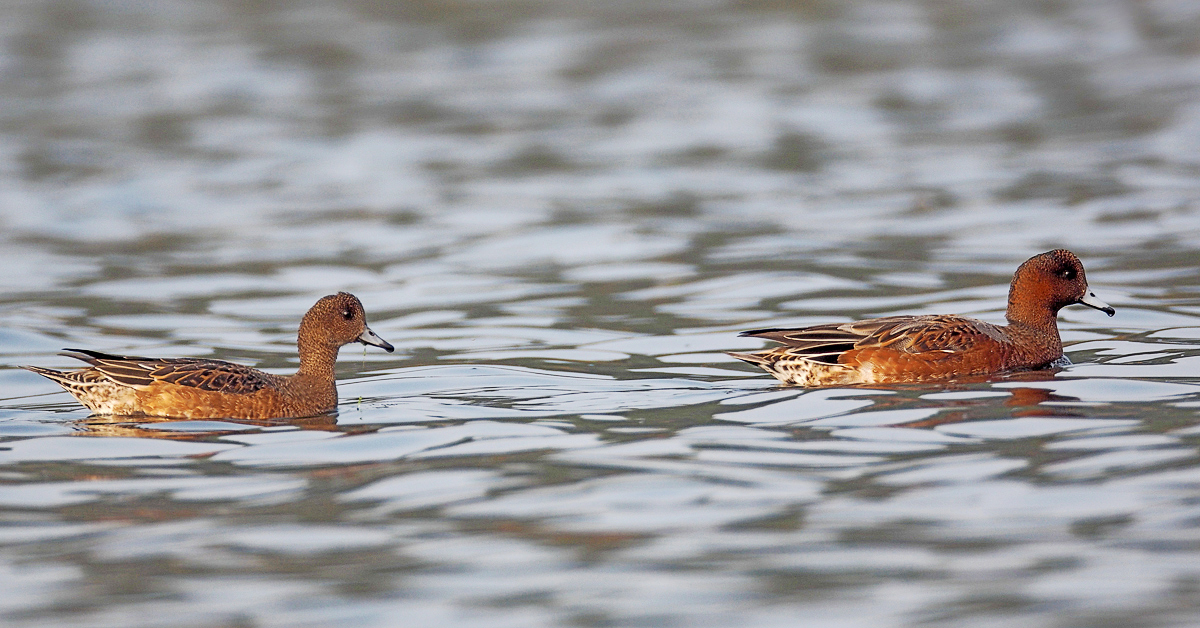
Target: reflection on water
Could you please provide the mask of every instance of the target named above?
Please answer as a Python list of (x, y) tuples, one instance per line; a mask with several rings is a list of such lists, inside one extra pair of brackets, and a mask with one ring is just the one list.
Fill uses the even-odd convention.
[[(997, 5), (892, 2), (601, 5), (567, 2), (460, 4), (310, 3), (302, 6), (180, 2), (137, 5), (35, 0), (0, 7), (0, 358), (0, 620), (10, 626), (395, 626), (695, 626), (960, 626), (1195, 625), (1197, 618), (1200, 366), (1199, 83), (1195, 76), (1200, 15), (1186, 3)], [(761, 347), (740, 329), (835, 322), (889, 314), (960, 313), (999, 322), (1012, 270), (1032, 254), (1063, 245), (1081, 255), (1094, 291), (1119, 311), (1112, 320), (1068, 307), (1059, 323), (1071, 363), (1062, 369), (932, 385), (790, 390), (723, 353)], [(183, 421), (91, 416), (65, 393), (15, 364), (65, 366), (63, 346), (139, 355), (219, 357), (281, 373), (295, 369), (295, 326), (316, 297), (341, 290), (357, 294), (398, 353), (341, 352), (339, 414), (287, 422)]]

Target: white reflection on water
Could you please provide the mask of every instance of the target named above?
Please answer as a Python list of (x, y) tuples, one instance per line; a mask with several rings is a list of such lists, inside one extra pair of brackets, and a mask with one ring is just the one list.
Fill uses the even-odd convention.
[(382, 502), (380, 509), (385, 512), (405, 510), (416, 510), (443, 506), (457, 502), (482, 498), (492, 489), (506, 484), (496, 472), (482, 470), (447, 470), (410, 473), (391, 477), (342, 494), (339, 499), (350, 501)]
[(0, 487), (0, 505), (23, 508), (51, 508), (117, 497), (122, 499), (149, 494), (170, 494), (173, 499), (184, 501), (211, 501), (244, 500), (262, 503), (286, 501), (304, 489), (306, 484), (302, 479), (261, 477), (253, 478), (185, 477), (175, 478), (143, 478), (123, 480), (98, 480), (79, 482), (32, 483)]

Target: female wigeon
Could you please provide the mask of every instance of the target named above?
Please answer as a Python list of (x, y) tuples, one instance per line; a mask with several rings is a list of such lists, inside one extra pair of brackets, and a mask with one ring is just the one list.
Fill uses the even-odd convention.
[(1070, 251), (1059, 249), (1033, 256), (1017, 269), (1010, 286), (1006, 315), (1007, 327), (954, 315), (899, 316), (793, 329), (766, 329), (743, 332), (741, 336), (755, 336), (780, 342), (786, 345), (761, 352), (729, 354), (761, 367), (786, 384), (809, 387), (914, 382), (1046, 367), (1064, 357), (1056, 320), (1059, 308), (1080, 303), (1114, 316), (1115, 310), (1095, 297), (1088, 287), (1081, 261)]
[(249, 367), (217, 360), (189, 358), (162, 359), (111, 355), (93, 351), (68, 349), (66, 355), (88, 362), (92, 367), (66, 372), (31, 366), (23, 367), (57, 382), (84, 405), (97, 414), (168, 417), (193, 419), (210, 418), (266, 419), (308, 417), (332, 411), (337, 405), (334, 365), (340, 346), (353, 342), (373, 345), (392, 353), (395, 348), (367, 328), (365, 311), (359, 299), (352, 294), (341, 292), (320, 299), (304, 316), (298, 334), (300, 365), (298, 372), (290, 376), (276, 376)]

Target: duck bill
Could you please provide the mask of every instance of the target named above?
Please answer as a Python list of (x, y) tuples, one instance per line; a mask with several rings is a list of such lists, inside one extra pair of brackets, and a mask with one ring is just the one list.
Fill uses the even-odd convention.
[(1115, 314), (1115, 309), (1097, 298), (1089, 289), (1077, 303), (1105, 312), (1110, 317)]
[(394, 346), (381, 338), (368, 328), (365, 328), (363, 332), (357, 340), (363, 344), (375, 346), (381, 348), (390, 353), (394, 351)]

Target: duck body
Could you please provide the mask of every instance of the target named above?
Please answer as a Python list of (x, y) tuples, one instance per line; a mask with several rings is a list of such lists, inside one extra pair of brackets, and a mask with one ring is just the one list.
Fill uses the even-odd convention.
[(289, 376), (273, 375), (246, 366), (218, 360), (190, 358), (154, 358), (113, 355), (89, 350), (69, 349), (63, 354), (87, 362), (91, 367), (73, 371), (61, 371), (39, 367), (22, 367), (53, 380), (69, 392), (81, 403), (97, 414), (200, 419), (223, 418), (250, 419), (297, 418), (327, 413), (337, 408), (337, 395), (333, 367), (340, 346), (355, 341), (380, 347), (391, 353), (394, 348), (366, 327), (365, 313), (357, 298), (345, 292), (320, 299), (303, 318), (298, 339), (301, 366), (297, 373)]
[(277, 376), (241, 365), (217, 360), (182, 358), (167, 359), (112, 355), (88, 350), (68, 349), (62, 355), (79, 359), (91, 364), (91, 368), (67, 372), (35, 367), (25, 367), (55, 381), (96, 414), (109, 415), (150, 416), (193, 419), (208, 418), (232, 418), (241, 419), (302, 417), (324, 413), (336, 406), (336, 388), (332, 383), (301, 375)]
[(1041, 342), (1037, 331), (1014, 326), (1004, 327), (956, 315), (900, 316), (796, 329), (767, 329), (744, 332), (739, 335), (757, 337), (783, 342), (784, 346), (758, 353), (730, 353), (736, 357), (762, 367), (786, 384), (808, 387), (915, 382), (958, 376), (976, 375), (1008, 370), (1042, 368), (1062, 358), (1061, 344), (1056, 352), (1050, 343)]
[(792, 329), (760, 329), (739, 334), (781, 342), (784, 346), (753, 353), (729, 353), (769, 372), (785, 384), (808, 387), (917, 382), (1047, 367), (1064, 358), (1056, 320), (1058, 310), (1066, 305), (1080, 304), (1099, 309), (1112, 316), (1115, 311), (1091, 294), (1080, 262), (1073, 253), (1061, 249), (1037, 255), (1018, 267), (1010, 287), (1006, 327), (955, 315), (898, 316)]

